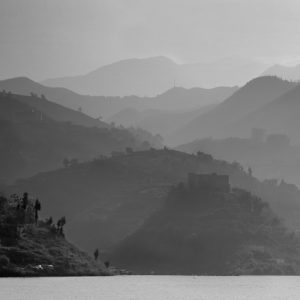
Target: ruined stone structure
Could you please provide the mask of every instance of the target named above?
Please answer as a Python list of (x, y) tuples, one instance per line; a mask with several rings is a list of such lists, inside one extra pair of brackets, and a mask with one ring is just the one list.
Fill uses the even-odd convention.
[(191, 187), (204, 188), (202, 189), (208, 190), (224, 192), (228, 193), (230, 190), (229, 176), (227, 175), (219, 175), (215, 173), (209, 174), (201, 174), (189, 173), (188, 176), (188, 185)]

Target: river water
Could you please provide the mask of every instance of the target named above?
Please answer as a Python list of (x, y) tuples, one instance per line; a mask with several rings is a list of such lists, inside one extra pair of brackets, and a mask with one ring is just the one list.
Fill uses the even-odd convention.
[(244, 300), (253, 299), (257, 300), (296, 299), (300, 299), (300, 277), (288, 276), (251, 276), (229, 277), (189, 276), (116, 276), (112, 277), (67, 277), (45, 278), (0, 278), (0, 299), (7, 300), (28, 300), (45, 300), (52, 299), (57, 300), (61, 299), (65, 300), (82, 299), (129, 300), (199, 300), (203, 299), (208, 300), (219, 300), (223, 299), (238, 300)]

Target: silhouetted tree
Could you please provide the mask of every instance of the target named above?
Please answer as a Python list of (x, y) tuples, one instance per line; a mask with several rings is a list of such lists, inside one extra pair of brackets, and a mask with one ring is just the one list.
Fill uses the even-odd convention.
[(110, 263), (111, 262), (107, 261), (104, 263), (106, 268), (109, 268), (110, 264)]
[(151, 146), (149, 142), (147, 141), (143, 141), (141, 145), (142, 150), (147, 150), (151, 148)]
[(0, 255), (0, 270), (1, 268), (1, 267), (5, 267), (9, 265), (10, 261), (8, 257), (5, 255)]
[(62, 218), (57, 221), (57, 225), (58, 231), (60, 234), (63, 234), (63, 227), (66, 223), (66, 219), (64, 215)]
[(94, 253), (95, 262), (96, 261), (98, 260), (99, 252), (98, 248), (97, 248)]
[(22, 207), (25, 211), (26, 210), (28, 203), (28, 194), (26, 191), (23, 195), (22, 200)]
[(63, 165), (65, 168), (69, 167), (70, 163), (70, 161), (66, 158), (65, 157), (63, 161)]
[(36, 199), (34, 207), (35, 213), (35, 222), (37, 225), (38, 217), (38, 211), (42, 210), (41, 209), (41, 204), (39, 200), (40, 199)]
[(78, 164), (78, 159), (74, 158), (70, 160), (69, 159), (69, 164), (70, 168), (72, 166), (74, 166)]
[(251, 166), (250, 168), (249, 166), (248, 171), (249, 176), (252, 176), (253, 172)]
[(126, 153), (128, 154), (132, 154), (133, 153), (133, 149), (130, 147), (126, 147)]

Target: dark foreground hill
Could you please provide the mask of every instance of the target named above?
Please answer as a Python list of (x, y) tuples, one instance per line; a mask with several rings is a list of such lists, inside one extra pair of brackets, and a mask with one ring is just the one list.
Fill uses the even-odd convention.
[[(195, 184), (192, 180), (186, 185), (181, 183), (170, 191), (163, 208), (151, 216), (139, 230), (124, 240), (116, 249), (111, 256), (113, 260), (122, 266), (127, 267), (137, 273), (148, 274), (223, 275), (283, 275), (299, 273), (300, 259), (299, 261), (300, 243), (294, 234), (288, 233), (279, 220), (271, 211), (268, 204), (246, 191), (237, 189), (229, 190), (226, 186), (219, 188), (217, 182), (218, 176), (214, 175), (200, 176), (200, 182)], [(201, 184), (202, 179), (211, 180), (211, 185), (207, 182)]]
[(35, 225), (34, 214), (30, 201), (24, 209), (23, 204), (18, 204), (1, 196), (0, 201), (0, 276), (77, 276), (100, 275), (110, 275), (111, 273), (104, 265), (101, 261), (95, 261), (86, 253), (80, 250), (66, 240), (62, 230), (58, 228), (48, 220), (44, 221), (39, 221)]
[[(157, 136), (155, 137), (143, 130), (127, 129), (119, 127), (95, 127), (77, 125), (70, 122), (59, 122), (55, 120), (60, 116), (53, 117), (54, 112), (48, 114), (39, 110), (34, 106), (29, 105), (30, 101), (24, 102), (19, 100), (18, 96), (12, 94), (0, 93), (0, 167), (3, 172), (0, 176), (0, 181), (7, 181), (32, 175), (38, 172), (54, 169), (60, 167), (64, 159), (73, 160), (76, 164), (77, 160), (86, 160), (91, 159), (100, 155), (107, 155), (114, 151), (120, 151), (128, 147), (143, 149), (152, 146), (161, 146), (161, 138)], [(77, 115), (75, 111), (73, 115)]]
[(270, 204), (272, 209), (278, 214), (291, 229), (300, 229), (300, 192), (296, 186), (274, 180), (260, 181), (247, 171), (243, 170), (242, 166), (237, 163), (230, 163), (215, 159), (211, 156), (200, 152), (196, 155), (166, 149), (156, 150), (152, 149), (147, 151), (130, 151), (107, 158), (97, 159), (88, 163), (81, 163), (69, 166), (55, 171), (39, 174), (29, 179), (18, 181), (15, 185), (4, 188), (10, 193), (26, 191), (40, 196), (48, 213), (55, 218), (66, 215), (68, 222), (68, 235), (70, 239), (84, 249), (91, 251), (97, 246), (103, 249), (108, 249), (119, 242), (126, 236), (136, 231), (151, 214), (162, 207), (165, 197), (171, 186), (184, 180), (189, 172), (227, 174), (233, 187), (237, 187), (250, 191)]

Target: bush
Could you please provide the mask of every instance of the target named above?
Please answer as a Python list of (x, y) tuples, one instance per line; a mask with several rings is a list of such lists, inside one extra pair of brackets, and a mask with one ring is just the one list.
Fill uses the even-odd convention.
[(5, 267), (9, 265), (10, 261), (8, 257), (4, 255), (0, 255), (0, 268), (3, 267)]

